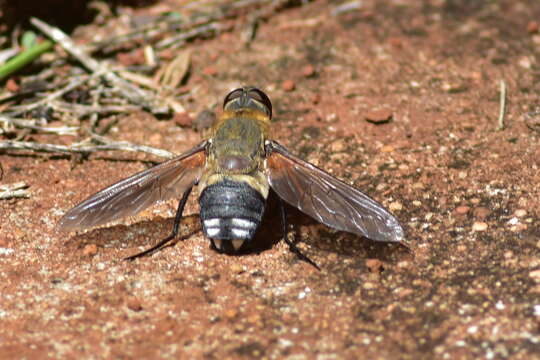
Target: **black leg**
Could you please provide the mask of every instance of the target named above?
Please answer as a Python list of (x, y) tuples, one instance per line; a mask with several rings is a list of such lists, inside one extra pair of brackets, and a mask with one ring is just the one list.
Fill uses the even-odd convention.
[(183, 211), (187, 201), (192, 189), (192, 186), (186, 190), (181, 199), (179, 203), (175, 217), (172, 233), (167, 237), (162, 240), (152, 247), (148, 249), (134, 255), (125, 258), (125, 260), (133, 260), (137, 258), (149, 255), (161, 249), (165, 245), (176, 237), (178, 233), (179, 227), (182, 217)]
[(278, 197), (281, 215), (282, 225), (283, 238), (285, 242), (289, 247), (290, 251), (294, 253), (302, 261), (304, 261), (315, 267), (317, 270), (321, 270), (319, 266), (305, 255), (301, 253), (301, 252), (296, 246), (293, 241), (289, 240), (287, 236), (287, 223), (285, 209), (282, 199)]

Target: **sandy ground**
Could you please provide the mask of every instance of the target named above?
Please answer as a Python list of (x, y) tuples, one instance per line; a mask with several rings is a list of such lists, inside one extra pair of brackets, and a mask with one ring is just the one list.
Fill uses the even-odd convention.
[[(539, 74), (540, 34), (533, 21), (540, 21), (539, 1), (388, 1), (362, 0), (358, 9), (336, 15), (337, 2), (319, 1), (283, 11), (260, 25), (255, 40), (247, 47), (241, 31), (228, 32), (216, 38), (192, 43), (193, 70), (187, 86), (191, 91), (185, 105), (192, 116), (205, 109), (216, 110), (227, 91), (244, 83), (262, 87), (273, 101), (275, 112), (273, 137), (295, 153), (355, 185), (391, 209), (404, 226), (410, 251), (404, 246), (383, 244), (332, 230), (289, 208), (289, 222), (303, 252), (320, 265), (321, 272), (295, 258), (276, 232), (280, 220), (271, 205), (258, 238), (270, 244), (259, 251), (237, 256), (217, 254), (199, 230), (197, 192), (191, 197), (182, 229), (185, 240), (152, 256), (130, 262), (121, 260), (163, 239), (171, 229), (176, 202), (159, 205), (128, 221), (83, 233), (59, 233), (54, 226), (64, 212), (99, 189), (148, 166), (150, 156), (127, 154), (99, 154), (78, 165), (66, 157), (13, 152), (0, 154), (4, 175), (2, 183), (25, 181), (30, 185), (31, 198), (0, 201), (0, 358), (126, 358), (411, 359), (540, 359), (540, 273), (539, 182), (540, 137)], [(201, 133), (140, 112), (121, 119), (110, 136), (182, 153), (200, 141)], [(89, 24), (76, 31), (82, 41), (107, 32), (108, 27)], [(498, 131), (501, 80), (506, 84), (506, 110), (503, 130)], [(141, 15), (153, 8), (139, 8), (134, 13)], [(391, 119), (376, 125), (366, 120)], [(159, 6), (175, 7), (173, 0)], [(39, 141), (56, 141), (41, 135)]]

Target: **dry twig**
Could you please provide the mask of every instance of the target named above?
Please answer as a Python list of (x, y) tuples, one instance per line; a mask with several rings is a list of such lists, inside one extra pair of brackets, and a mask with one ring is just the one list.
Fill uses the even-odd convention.
[(88, 140), (66, 146), (66, 145), (47, 144), (31, 142), (17, 141), (0, 141), (0, 150), (31, 150), (37, 152), (61, 153), (72, 154), (76, 153), (81, 154), (86, 154), (101, 151), (130, 151), (147, 153), (161, 157), (170, 158), (174, 156), (174, 154), (165, 150), (155, 148), (147, 146), (133, 144), (126, 141), (115, 141), (107, 139), (98, 135), (92, 135), (92, 139), (100, 143), (99, 145), (90, 145)]
[(60, 127), (47, 127), (41, 126), (42, 122), (36, 119), (27, 119), (13, 118), (0, 115), (0, 123), (12, 125), (18, 128), (29, 129), (45, 133), (52, 133), (60, 135), (76, 135), (77, 131), (80, 127), (66, 127), (68, 126)]
[(29, 188), (27, 184), (23, 182), (16, 182), (16, 183), (0, 185), (0, 200), (3, 200), (13, 198), (28, 198), (30, 195), (27, 189), (25, 188)]
[(56, 110), (75, 113), (77, 118), (83, 118), (89, 115), (94, 114), (104, 114), (121, 113), (133, 111), (140, 109), (136, 106), (132, 105), (98, 105), (100, 104), (92, 105), (88, 105), (76, 104), (58, 101), (53, 104), (53, 106)]
[(154, 155), (165, 158), (171, 158), (176, 155), (166, 150), (156, 148), (143, 145), (138, 145), (125, 141), (114, 141), (102, 136), (95, 134), (91, 134), (91, 139), (99, 143), (104, 144), (101, 146), (110, 146), (115, 148), (111, 150), (119, 150), (148, 153)]
[[(206, 4), (202, 2), (192, 2), (185, 5), (185, 9), (199, 7), (198, 15), (191, 19), (183, 17), (179, 18), (167, 16), (157, 18), (152, 23), (136, 29), (128, 33), (108, 38), (90, 45), (87, 51), (96, 51), (107, 52), (121, 47), (125, 48), (127, 43), (137, 44), (142, 42), (153, 45), (157, 49), (163, 49), (169, 47), (179, 48), (188, 40), (200, 37), (208, 37), (230, 29), (224, 20), (234, 18), (247, 13), (250, 14), (250, 23), (255, 23), (268, 17), (283, 8), (296, 4), (295, 0), (241, 0), (239, 1), (225, 1)], [(208, 5), (212, 8), (201, 11), (200, 6)], [(173, 36), (166, 36), (165, 33), (174, 33), (179, 35)], [(310, 1), (306, 0), (301, 3)]]
[(9, 115), (14, 117), (26, 112), (30, 111), (44, 105), (50, 103), (54, 100), (73, 90), (83, 84), (89, 80), (94, 77), (100, 76), (102, 73), (96, 73), (89, 76), (82, 76), (78, 78), (72, 80), (64, 87), (50, 94), (44, 98), (38, 101), (24, 105), (16, 106), (11, 107)]
[(504, 119), (506, 108), (506, 85), (504, 80), (500, 80), (500, 104), (498, 121), (498, 125), (496, 129), (498, 131), (500, 131), (504, 129)]
[(208, 36), (220, 33), (221, 31), (225, 29), (224, 25), (216, 23), (212, 23), (201, 25), (196, 27), (192, 30), (180, 33), (180, 34), (166, 38), (159, 42), (155, 45), (157, 49), (161, 50), (170, 47), (177, 48), (185, 44), (186, 41), (192, 39), (199, 37)]
[(132, 103), (143, 106), (154, 114), (168, 114), (169, 110), (168, 106), (162, 104), (149, 92), (139, 88), (118, 76), (105, 66), (94, 59), (87, 54), (80, 48), (63, 32), (59, 29), (51, 26), (36, 18), (31, 18), (31, 23), (48, 36), (59, 44), (70, 54), (83, 64), (89, 71), (102, 74), (106, 80), (114, 86)]

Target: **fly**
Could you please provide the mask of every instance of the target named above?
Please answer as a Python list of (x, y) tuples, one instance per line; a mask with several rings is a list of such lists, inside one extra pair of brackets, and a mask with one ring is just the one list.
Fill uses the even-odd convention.
[(269, 139), (269, 131), (272, 114), (272, 103), (265, 93), (255, 87), (244, 87), (232, 91), (225, 97), (222, 115), (213, 127), (208, 138), (186, 153), (120, 181), (91, 196), (67, 212), (60, 220), (59, 226), (62, 231), (80, 230), (104, 224), (126, 217), (135, 215), (156, 202), (181, 197), (176, 213), (173, 229), (170, 235), (149, 249), (128, 258), (132, 259), (152, 253), (161, 248), (177, 236), (184, 208), (193, 186), (197, 185), (199, 189), (200, 218), (204, 234), (218, 251), (229, 253), (238, 251), (253, 238), (261, 222), (270, 188), (279, 196), (284, 240), (299, 257), (318, 268), (316, 264), (302, 254), (286, 236), (285, 210), (281, 199), (321, 223), (338, 230), (348, 232), (374, 240), (388, 242), (401, 242), (405, 234), (397, 219), (380, 204), (357, 189), (339, 180), (318, 167), (295, 156), (274, 140)]

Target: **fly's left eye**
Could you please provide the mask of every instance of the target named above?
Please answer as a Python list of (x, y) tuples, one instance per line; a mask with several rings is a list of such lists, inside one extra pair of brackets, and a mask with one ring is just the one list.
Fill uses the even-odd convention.
[(264, 105), (267, 109), (270, 117), (272, 116), (272, 105), (270, 100), (266, 94), (262, 91), (256, 88), (254, 88), (249, 91), (249, 96), (253, 99), (259, 102)]
[(243, 93), (244, 90), (241, 88), (239, 88), (232, 91), (225, 97), (223, 107), (224, 107), (230, 102), (241, 97)]

